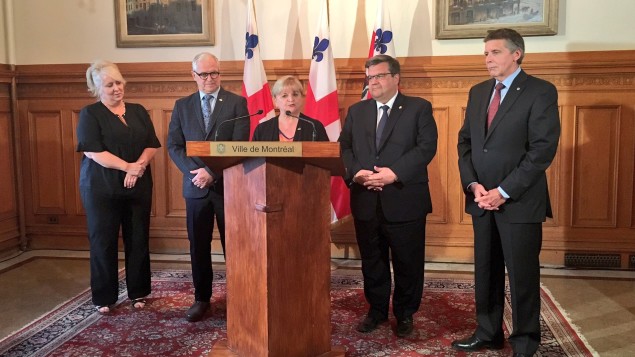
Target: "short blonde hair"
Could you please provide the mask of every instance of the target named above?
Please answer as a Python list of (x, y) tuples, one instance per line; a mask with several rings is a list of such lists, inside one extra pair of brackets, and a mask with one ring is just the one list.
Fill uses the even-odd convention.
[(304, 89), (302, 84), (296, 76), (287, 75), (282, 77), (277, 80), (272, 88), (272, 95), (274, 98), (286, 87), (290, 87), (296, 89), (300, 92), (303, 97), (305, 96)]
[(86, 72), (86, 78), (87, 82), (88, 90), (95, 98), (100, 96), (102, 81), (102, 76), (106, 75), (112, 78), (117, 81), (121, 82), (125, 85), (126, 83), (117, 66), (117, 65), (109, 61), (101, 60), (95, 60), (91, 65)]

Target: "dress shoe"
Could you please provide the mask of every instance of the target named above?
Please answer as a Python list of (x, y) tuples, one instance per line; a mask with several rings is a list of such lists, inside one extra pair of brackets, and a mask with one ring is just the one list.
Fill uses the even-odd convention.
[(205, 313), (209, 308), (210, 307), (210, 303), (208, 302), (196, 301), (195, 302), (188, 310), (186, 314), (186, 317), (187, 321), (192, 322), (200, 321), (203, 317)]
[(462, 340), (456, 340), (452, 342), (452, 347), (459, 350), (470, 352), (478, 351), (484, 349), (502, 349), (504, 344), (502, 340), (498, 341), (486, 341), (479, 339), (475, 334), (470, 337)]
[(527, 357), (531, 356), (529, 354), (521, 353), (514, 353), (513, 356), (516, 357)]
[(388, 319), (377, 319), (373, 317), (369, 316), (366, 316), (357, 326), (357, 331), (360, 332), (364, 333), (368, 333), (376, 329), (379, 324), (387, 320)]
[(399, 337), (405, 337), (411, 334), (414, 330), (412, 317), (408, 317), (397, 321), (396, 335)]

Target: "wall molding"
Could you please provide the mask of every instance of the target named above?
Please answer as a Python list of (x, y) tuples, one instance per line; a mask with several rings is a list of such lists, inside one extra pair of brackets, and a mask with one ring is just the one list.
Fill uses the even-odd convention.
[[(528, 73), (553, 82), (558, 87), (562, 129), (561, 141), (557, 157), (547, 173), (556, 217), (544, 224), (543, 263), (564, 264), (565, 252), (587, 253), (602, 252), (610, 246), (612, 253), (631, 254), (635, 251), (635, 203), (635, 102), (635, 51), (598, 51), (594, 52), (549, 53), (528, 53), (522, 67)], [(0, 84), (17, 81), (17, 100), (11, 104), (10, 86), (0, 86), (0, 106), (17, 108), (15, 121), (19, 127), (19, 144), (23, 159), (18, 164), (24, 175), (15, 178), (22, 185), (25, 204), (25, 231), (32, 249), (87, 249), (85, 221), (78, 197), (77, 180), (79, 154), (74, 151), (74, 130), (79, 109), (95, 100), (86, 90), (85, 74), (88, 64), (0, 66)], [(463, 194), (459, 185), (456, 147), (457, 133), (461, 126), (469, 88), (487, 78), (482, 55), (399, 58), (402, 68), (400, 89), (406, 94), (424, 97), (432, 102), (440, 134), (438, 152), (430, 168), (434, 211), (428, 218), (427, 237), (427, 260), (466, 262), (471, 261), (473, 240), (470, 216), (464, 213)], [(151, 245), (154, 252), (186, 252), (188, 246), (182, 214), (184, 207), (179, 186), (180, 174), (164, 151), (170, 113), (175, 100), (196, 91), (190, 73), (190, 62), (147, 62), (118, 64), (127, 82), (126, 101), (142, 103), (150, 113), (163, 147), (152, 162), (155, 186), (151, 234)], [(359, 100), (363, 81), (365, 58), (335, 59), (340, 112), (343, 119), (349, 106)], [(332, 226), (332, 256), (339, 258), (358, 257), (352, 223), (349, 219)], [(290, 74), (308, 82), (310, 60), (274, 60), (263, 62), (271, 84), (279, 76)], [(596, 128), (611, 124), (610, 131), (595, 130), (611, 145), (610, 156), (616, 167), (611, 175), (591, 170), (604, 159), (593, 145), (608, 145), (596, 141), (596, 136), (578, 133), (580, 120)], [(223, 87), (235, 93), (241, 92), (243, 61), (224, 61), (221, 65)], [(594, 205), (587, 191), (607, 188), (601, 205)], [(17, 231), (15, 220), (3, 222), (0, 216), (1, 232)], [(10, 233), (7, 239), (0, 238), (0, 249), (14, 243)], [(59, 172), (54, 177), (43, 179), (38, 176), (48, 172)], [(46, 122), (49, 113), (55, 113), (56, 123)], [(56, 152), (55, 161), (46, 159), (46, 152)], [(597, 111), (604, 114), (593, 121), (589, 114)], [(56, 207), (47, 207), (42, 202), (56, 202)]]

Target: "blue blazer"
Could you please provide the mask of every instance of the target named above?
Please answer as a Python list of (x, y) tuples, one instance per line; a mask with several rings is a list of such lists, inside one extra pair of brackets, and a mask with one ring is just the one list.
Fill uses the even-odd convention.
[(209, 132), (205, 130), (200, 96), (198, 92), (186, 97), (178, 99), (175, 103), (169, 126), (167, 147), (170, 157), (183, 174), (182, 186), (184, 198), (200, 198), (206, 196), (211, 188), (222, 195), (222, 180), (218, 179), (211, 187), (200, 189), (191, 182), (193, 176), (190, 171), (203, 167), (216, 178), (220, 178), (223, 172), (214, 172), (197, 157), (187, 157), (186, 152), (186, 141), (214, 141), (215, 136), (220, 141), (247, 141), (249, 137), (250, 124), (248, 118), (236, 120), (230, 120), (238, 117), (248, 115), (247, 103), (245, 98), (220, 88), (212, 116), (212, 124)]

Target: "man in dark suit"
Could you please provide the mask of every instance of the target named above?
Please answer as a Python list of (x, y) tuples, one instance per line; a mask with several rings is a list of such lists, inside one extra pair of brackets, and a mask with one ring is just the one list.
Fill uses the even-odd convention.
[(170, 157), (183, 174), (182, 189), (186, 204), (186, 217), (193, 279), (195, 291), (195, 302), (187, 312), (186, 319), (192, 322), (200, 320), (209, 308), (212, 290), (211, 241), (215, 216), (224, 253), (225, 247), (225, 226), (222, 172), (214, 172), (197, 157), (187, 157), (186, 152), (186, 141), (203, 141), (207, 140), (230, 141), (247, 141), (249, 136), (249, 120), (230, 120), (248, 114), (247, 104), (245, 98), (226, 91), (221, 86), (220, 63), (214, 55), (204, 52), (195, 56), (192, 65), (192, 76), (198, 87), (198, 91), (191, 95), (177, 100), (172, 113), (168, 136), (168, 148)]
[(505, 288), (505, 267), (508, 271), (512, 300), (513, 331), (509, 337), (515, 356), (532, 356), (540, 344), (540, 318), (539, 257), (542, 240), (542, 221), (552, 216), (545, 172), (555, 156), (559, 139), (560, 127), (556, 88), (549, 82), (527, 75), (520, 67), (525, 51), (523, 38), (513, 29), (499, 29), (489, 33), (485, 39), (485, 60), (491, 79), (476, 85), (470, 90), (464, 123), (459, 133), (458, 148), (461, 182), (466, 194), (466, 212), (472, 215), (474, 236), (477, 329), (472, 336), (452, 343), (455, 350), (476, 351), (486, 348), (497, 349), (503, 348), (504, 338), (502, 324)]
[(385, 55), (378, 55), (366, 61), (366, 72), (372, 99), (360, 102), (350, 106), (339, 141), (346, 170), (345, 180), (351, 189), (351, 207), (354, 220), (357, 241), (361, 254), (365, 296), (370, 306), (367, 316), (358, 324), (357, 330), (364, 333), (372, 331), (388, 317), (391, 288), (390, 257), (393, 265), (395, 286), (393, 298), (393, 312), (397, 320), (396, 336), (404, 337), (413, 332), (413, 315), (418, 309), (422, 298), (425, 251), (425, 235), (426, 215), (432, 211), (428, 180), (427, 166), (436, 154), (437, 144), (437, 131), (430, 102), (421, 98), (405, 96), (398, 91), (400, 76), (400, 65), (396, 59)]

